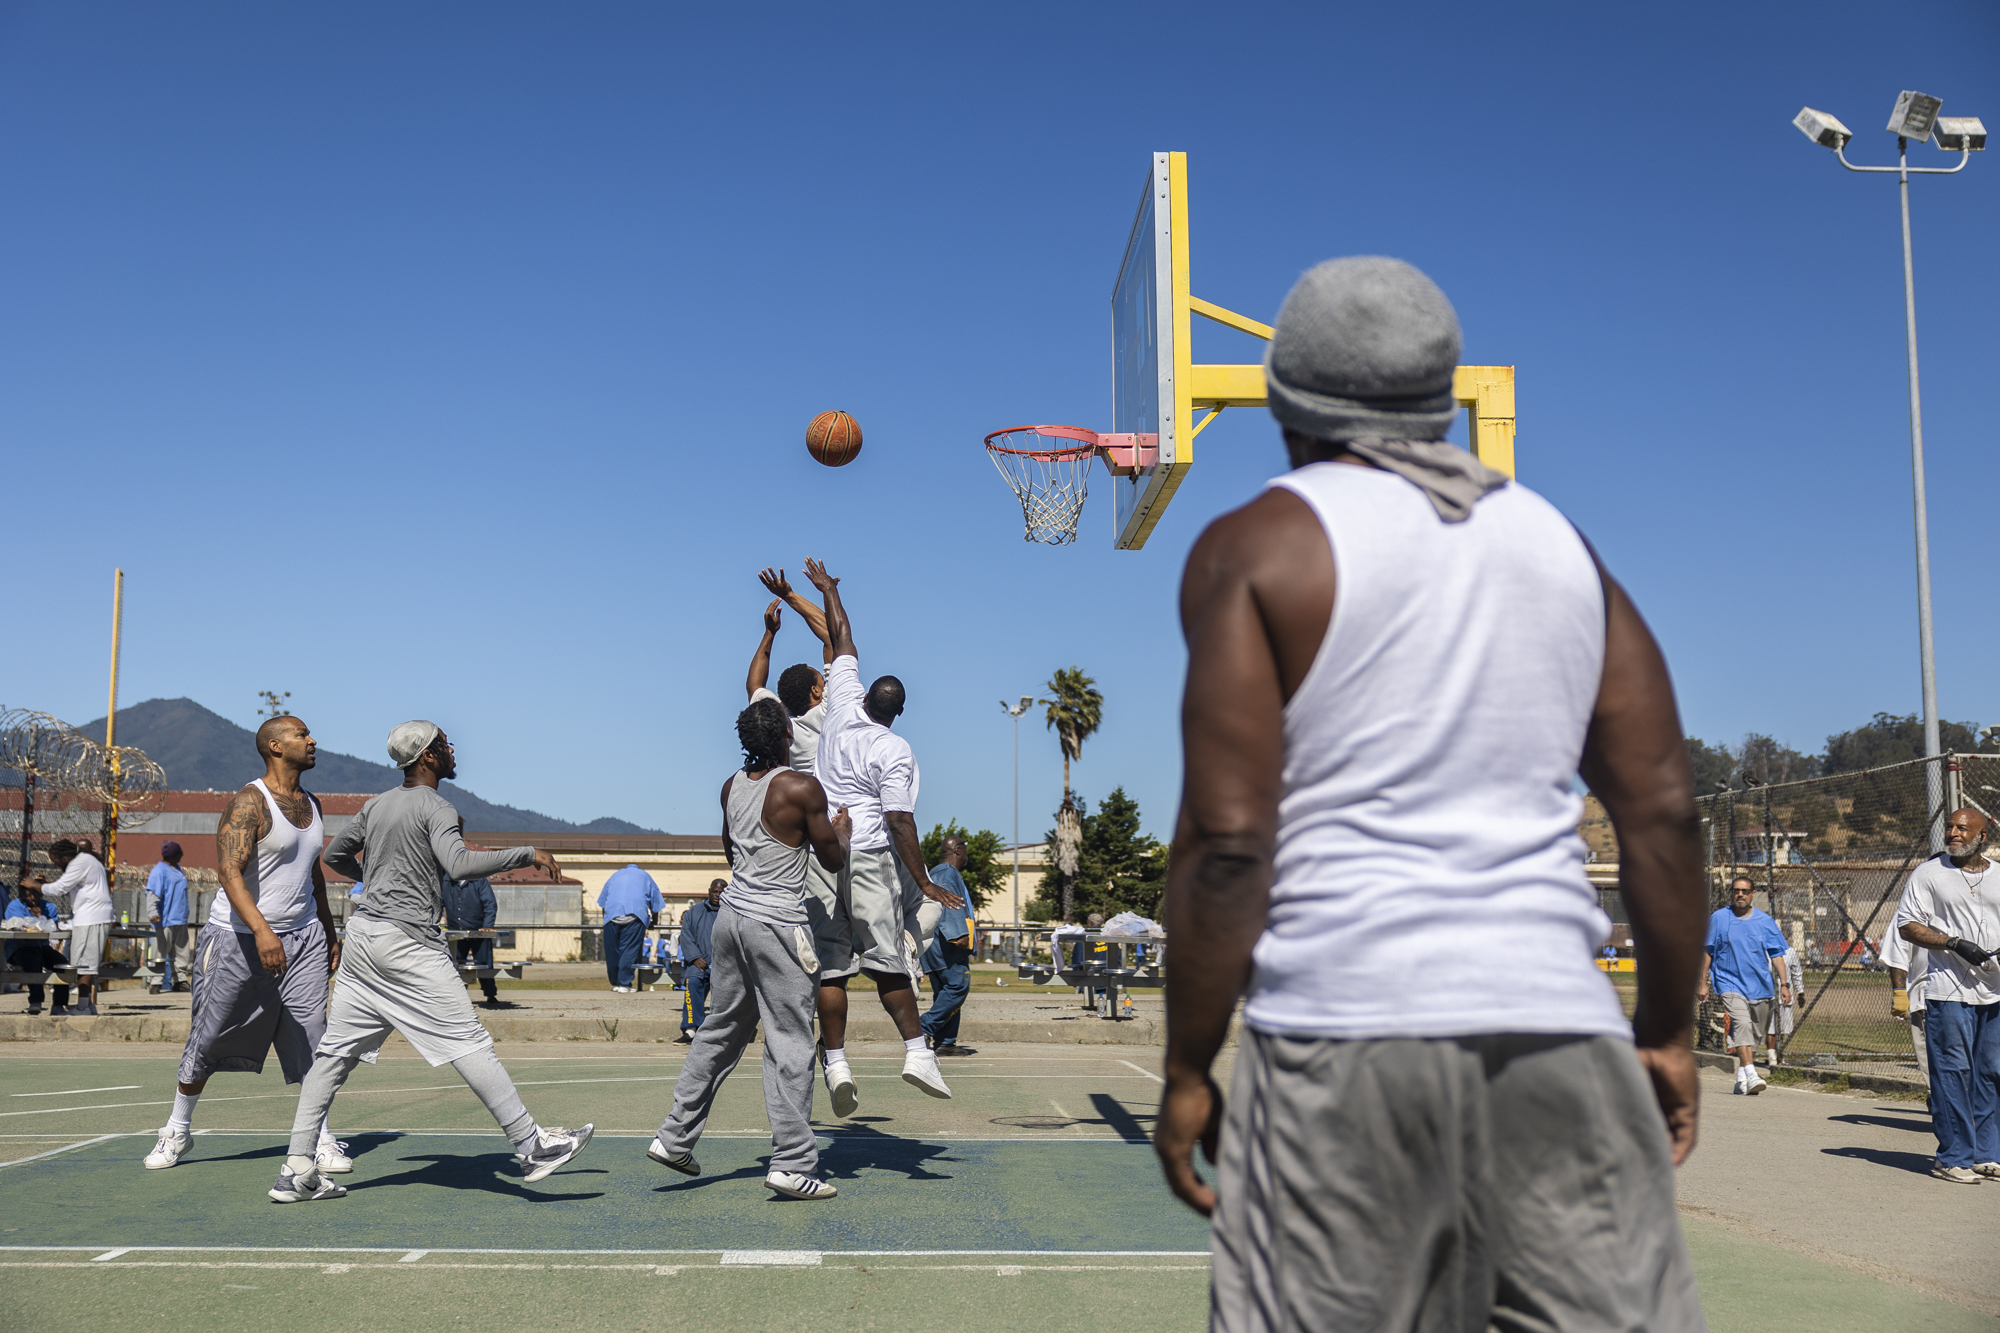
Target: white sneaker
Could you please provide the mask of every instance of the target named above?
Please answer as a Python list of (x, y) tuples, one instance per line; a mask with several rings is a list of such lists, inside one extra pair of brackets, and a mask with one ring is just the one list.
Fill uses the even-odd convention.
[(167, 1169), (175, 1166), (192, 1144), (191, 1134), (168, 1127), (162, 1130), (155, 1149), (144, 1158), (144, 1167), (149, 1170)]
[(1983, 1183), (1981, 1175), (1971, 1168), (1935, 1165), (1930, 1174), (1935, 1178), (1952, 1183), (1961, 1183), (1972, 1184)]
[(633, 993), (632, 987), (614, 986), (611, 991), (615, 994), (629, 994)]
[(847, 1062), (837, 1065), (827, 1065), (824, 1076), (834, 1112), (839, 1118), (851, 1117), (858, 1108), (858, 1085)]
[(315, 1165), (321, 1174), (340, 1174), (351, 1173), (353, 1169), (352, 1159), (346, 1154), (347, 1143), (343, 1141), (322, 1141), (315, 1151)]
[(298, 1176), (287, 1166), (282, 1168), (275, 1185), (267, 1194), (275, 1202), (285, 1203), (345, 1197), (346, 1188), (325, 1180), (315, 1166), (303, 1176)]
[(802, 1173), (786, 1171), (771, 1171), (764, 1180), (767, 1188), (791, 1198), (806, 1200), (828, 1199), (837, 1196), (837, 1189), (830, 1183)]
[(544, 1178), (571, 1160), (588, 1144), (594, 1132), (593, 1124), (586, 1124), (574, 1131), (558, 1128), (541, 1128), (539, 1144), (529, 1153), (516, 1155), (524, 1170), (524, 1183), (534, 1183)]
[(1767, 1082), (1755, 1073), (1753, 1068), (1742, 1089), (1746, 1095), (1757, 1095), (1767, 1088)]
[(1971, 1169), (1978, 1175), (1991, 1179), (2000, 1179), (2000, 1162), (1988, 1161), (1976, 1163)]
[(647, 1153), (649, 1159), (687, 1176), (694, 1177), (701, 1175), (701, 1167), (690, 1152), (668, 1153), (656, 1138), (648, 1144)]
[(928, 1050), (907, 1051), (902, 1074), (903, 1080), (931, 1096), (942, 1099), (950, 1099), (953, 1095), (942, 1077), (934, 1053)]

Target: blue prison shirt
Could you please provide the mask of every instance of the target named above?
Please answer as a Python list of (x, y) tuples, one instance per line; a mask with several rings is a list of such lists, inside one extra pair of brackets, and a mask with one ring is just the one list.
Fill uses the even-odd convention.
[(597, 899), (606, 922), (625, 915), (633, 915), (645, 922), (665, 907), (664, 898), (651, 876), (635, 864), (630, 864), (611, 875)]
[(1714, 994), (1734, 993), (1749, 999), (1770, 999), (1777, 993), (1769, 959), (1783, 956), (1789, 945), (1770, 915), (1756, 908), (1740, 919), (1727, 905), (1711, 914), (1705, 947), (1711, 959), (1711, 989)]
[(189, 924), (188, 881), (184, 872), (168, 862), (162, 861), (154, 865), (148, 877), (147, 890), (159, 904), (160, 924), (169, 927)]

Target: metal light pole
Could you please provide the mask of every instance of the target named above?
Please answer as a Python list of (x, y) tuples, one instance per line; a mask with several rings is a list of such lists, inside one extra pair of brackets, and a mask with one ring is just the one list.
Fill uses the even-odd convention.
[[(1017, 704), (1009, 706), (1003, 699), (1000, 705), (1005, 713), (1014, 720), (1014, 812), (1013, 837), (1013, 924), (1019, 927), (1021, 920), (1020, 889), (1019, 787), (1019, 754), (1018, 733), (1019, 719), (1032, 705), (1032, 696), (1021, 696)], [(1019, 950), (1018, 933), (1016, 939), (1017, 955)]]
[[(1977, 117), (1940, 118), (1941, 99), (1906, 90), (1899, 97), (1887, 129), (1897, 135), (1899, 161), (1897, 166), (1858, 166), (1847, 161), (1843, 148), (1852, 136), (1843, 124), (1828, 114), (1804, 107), (1793, 123), (1817, 143), (1832, 148), (1844, 169), (1862, 173), (1896, 173), (1899, 181), (1906, 325), (1906, 343), (1925, 756), (1935, 760), (1941, 752), (1936, 682), (1926, 494), (1918, 362), (1908, 178), (1913, 174), (1955, 174), (1968, 165), (1970, 152), (1985, 148), (1985, 129)], [(1939, 147), (1960, 151), (1962, 161), (1950, 168), (1910, 168), (1907, 163), (1907, 142), (1931, 140), (1934, 130)], [(1939, 764), (1927, 768), (1929, 808), (1935, 811), (1942, 803), (1944, 778)], [(1932, 825), (1932, 850), (1942, 850), (1942, 828)]]

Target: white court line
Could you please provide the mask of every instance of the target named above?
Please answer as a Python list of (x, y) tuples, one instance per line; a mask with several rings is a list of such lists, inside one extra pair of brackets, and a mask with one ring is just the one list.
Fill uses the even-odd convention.
[(9, 1095), (15, 1097), (34, 1097), (80, 1095), (109, 1091), (134, 1090), (143, 1085), (119, 1085), (108, 1087), (46, 1092), (17, 1093)]
[[(102, 1253), (107, 1260), (111, 1255), (136, 1254), (363, 1254), (406, 1255), (414, 1252), (397, 1247), (173, 1246), (135, 1246), (110, 1248), (99, 1245), (0, 1245), (0, 1255), (34, 1253)], [(1179, 1251), (1133, 1250), (857, 1249), (849, 1250), (749, 1252), (790, 1254), (816, 1253), (824, 1257), (879, 1257), (1008, 1258), (1017, 1257), (1084, 1258), (1209, 1258), (1209, 1250)], [(455, 1255), (603, 1256), (626, 1257), (668, 1256), (683, 1257), (745, 1253), (718, 1249), (622, 1249), (441, 1248), (413, 1253), (432, 1256)]]
[(427, 1250), (414, 1250), (402, 1255), (398, 1262), (407, 1264), (418, 1262), (431, 1252)]
[(1156, 1082), (1164, 1084), (1163, 1078), (1127, 1060), (1119, 1059), (1118, 1062)]
[(44, 1159), (125, 1136), (118, 1133), (100, 1136), (21, 1159), (0, 1163), (0, 1169)]
[(101, 1263), (114, 1260), (123, 1255), (131, 1252), (130, 1247), (113, 1249), (96, 1256), (91, 1262)]
[(721, 1253), (719, 1263), (724, 1266), (822, 1266), (823, 1258), (821, 1251), (751, 1250), (726, 1250)]

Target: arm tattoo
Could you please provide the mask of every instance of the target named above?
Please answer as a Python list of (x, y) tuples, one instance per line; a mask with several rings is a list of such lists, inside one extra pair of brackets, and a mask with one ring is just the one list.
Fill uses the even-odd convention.
[(244, 789), (232, 798), (218, 826), (216, 841), (219, 870), (224, 874), (240, 877), (255, 853), (257, 844), (269, 831), (269, 814), (261, 797), (254, 790)]

